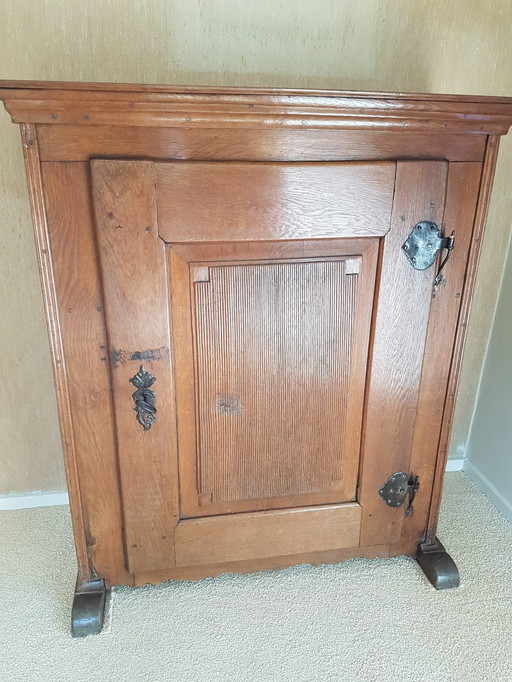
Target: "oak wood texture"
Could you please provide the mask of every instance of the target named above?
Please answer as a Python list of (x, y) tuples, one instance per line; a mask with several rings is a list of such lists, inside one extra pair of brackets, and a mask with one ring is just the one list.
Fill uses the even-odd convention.
[[(174, 566), (173, 529), (178, 522), (177, 462), (174, 420), (174, 396), (172, 392), (165, 245), (158, 236), (154, 190), (153, 165), (149, 162), (94, 160), (91, 165), (93, 197), (105, 302), (115, 415), (115, 425), (122, 490), (126, 550), (129, 572)], [(130, 382), (141, 366), (156, 378), (157, 408), (156, 422), (147, 432), (136, 419), (132, 396), (135, 387)]]
[[(61, 372), (66, 381), (67, 405), (59, 409), (66, 466), (72, 470), (74, 477), (68, 480), (73, 522), (83, 519), (83, 527), (76, 534), (80, 572), (87, 573), (88, 580), (98, 574), (113, 582), (130, 580), (125, 567), (123, 538), (119, 530), (123, 525), (118, 475), (117, 450), (112, 426), (114, 419), (108, 358), (108, 343), (104, 318), (104, 304), (96, 248), (90, 192), (89, 167), (84, 163), (46, 163), (41, 166), (50, 245), (43, 247), (52, 258), (55, 301), (47, 304), (48, 318), (54, 314), (58, 324), (60, 348), (53, 362), (57, 377)], [(81, 542), (86, 546), (86, 559), (81, 560)], [(77, 493), (80, 497), (79, 503), (73, 498)]]
[[(377, 238), (309, 241), (171, 245), (170, 256), (172, 325), (175, 351), (181, 506), (184, 517), (350, 500), (354, 498), (359, 459), (363, 399), (378, 243)], [(215, 270), (239, 271), (230, 293), (215, 291), (204, 304), (210, 315), (203, 321), (197, 307), (195, 288), (211, 288)], [(281, 267), (281, 282), (270, 281), (256, 269), (272, 267)], [(300, 283), (301, 267), (308, 266), (308, 280)], [(342, 301), (347, 292), (353, 297), (346, 307)], [(335, 286), (333, 296), (329, 296), (328, 282)], [(263, 288), (256, 289), (258, 278), (263, 277)], [(339, 269), (326, 276), (326, 267)], [(323, 270), (319, 280), (314, 268)]]
[(252, 513), (225, 515), (199, 519), (182, 520), (176, 529), (175, 537), (176, 567), (184, 567), (282, 556), (300, 553), (341, 549), (358, 545), (361, 525), (361, 508), (356, 502), (338, 505), (266, 511)]
[(92, 157), (160, 159), (244, 161), (256, 158), (262, 161), (357, 161), (428, 158), (455, 161), (482, 161), (485, 151), (486, 137), (481, 135), (415, 133), (405, 130), (401, 135), (390, 137), (388, 133), (380, 131), (299, 130), (278, 128), (242, 129), (197, 129), (131, 126), (119, 128), (115, 126), (92, 126), (39, 124), (38, 129), (40, 156), (43, 161), (67, 160), (72, 161), (87, 160)]
[(160, 236), (167, 242), (253, 241), (380, 236), (389, 231), (389, 218), (393, 196), (395, 163), (351, 164), (335, 164), (223, 163), (180, 162), (176, 163), (156, 164), (156, 189)]
[(445, 399), (449, 382), (453, 381), (450, 368), (457, 367), (457, 361), (452, 352), (463, 293), (465, 297), (465, 276), (472, 235), (475, 212), (482, 169), (479, 163), (458, 163), (449, 165), (446, 195), (446, 206), (443, 221), (444, 234), (450, 234), (454, 229), (456, 241), (456, 247), (445, 267), (442, 283), (435, 288), (430, 307), (429, 321), (426, 339), (410, 467), (410, 471), (419, 476), (421, 483), (421, 493), (416, 496), (413, 516), (404, 517), (399, 541), (393, 552), (413, 554), (415, 549), (425, 536), (425, 530), (431, 502), (435, 468), (433, 464), (433, 457), (440, 447), (438, 466), (442, 467), (443, 476), (446, 464), (447, 447), (439, 444), (442, 422), (445, 417)]
[(65, 469), (70, 501), (72, 508), (72, 525), (76, 542), (75, 546), (79, 568), (78, 579), (88, 581), (91, 575), (87, 545), (88, 529), (88, 510), (82, 508), (82, 495), (78, 476), (79, 460), (75, 449), (76, 444), (71, 423), (71, 401), (69, 376), (64, 362), (64, 341), (59, 320), (56, 275), (58, 278), (58, 265), (51, 247), (51, 220), (47, 213), (44, 194), (44, 180), (40, 163), (36, 132), (34, 125), (24, 123), (21, 127), (21, 134), (31, 210), (42, 290), (46, 314), (58, 409), (60, 415), (61, 439), (65, 456)]
[(440, 439), (431, 499), (426, 537), (426, 542), (434, 542), (436, 538), (437, 524), (439, 514), (443, 481), (446, 462), (448, 455), (448, 447), (452, 423), (463, 352), (476, 277), (486, 219), (489, 206), (490, 197), (499, 146), (499, 136), (488, 136), (487, 144), (474, 220), (474, 226), (465, 279), (464, 291), (454, 344), (453, 356), (448, 385)]
[[(430, 220), (441, 225), (444, 209), (447, 164), (443, 162), (398, 162), (391, 230), (383, 240), (378, 299), (372, 342), (365, 421), (363, 436), (363, 457), (359, 499), (364, 509), (361, 545), (379, 544), (384, 538), (392, 542), (399, 538), (402, 507), (398, 515), (395, 508), (389, 506), (375, 493), (393, 473), (400, 471), (409, 472), (429, 314), (435, 268), (415, 270), (400, 249), (415, 224), (421, 220)], [(384, 477), (383, 461), (388, 472)]]
[(276, 570), (300, 564), (318, 565), (328, 563), (333, 564), (338, 563), (354, 558), (364, 558), (369, 559), (390, 557), (389, 544), (370, 547), (355, 547), (332, 550), (319, 551), (261, 558), (215, 564), (203, 564), (196, 566), (183, 568), (179, 567), (170, 570), (135, 574), (133, 577), (135, 586), (141, 586), (147, 584), (156, 584), (168, 580), (196, 580), (228, 573), (250, 573), (268, 570)]
[(446, 96), (425, 94), (369, 93), (334, 91), (248, 89), (183, 87), (93, 84), (53, 84), (47, 87), (41, 82), (0, 81), (0, 95), (14, 122), (49, 123), (55, 124), (156, 126), (193, 128), (272, 127), (366, 130), (397, 130), (467, 132), (486, 134), (504, 134), (509, 130), (512, 99), (490, 97)]
[[(418, 539), (434, 539), (454, 399), (479, 250), (496, 158), (498, 135), (506, 132), (512, 121), (512, 99), (390, 93), (357, 93), (2, 81), (0, 95), (16, 123), (21, 121), (34, 222), (53, 357), (80, 576), (85, 581), (104, 578), (107, 586), (216, 575), (227, 570), (247, 571), (305, 562), (337, 561), (354, 556), (387, 556), (402, 552), (413, 555)], [(341, 536), (314, 519), (330, 502), (305, 495), (296, 516), (309, 521), (289, 528), (283, 551), (267, 519), (261, 542), (248, 518), (268, 519), (291, 510), (251, 511), (227, 507), (219, 514), (180, 519), (177, 459), (179, 455), (182, 488), (195, 489), (197, 509), (209, 509), (207, 494), (197, 500), (197, 474), (184, 454), (198, 434), (191, 426), (177, 454), (175, 398), (179, 422), (194, 424), (196, 374), (190, 382), (191, 355), (194, 351), (194, 306), (200, 306), (206, 321), (206, 303), (199, 304), (193, 289), (208, 286), (229, 263), (241, 273), (250, 261), (302, 264), (340, 261), (340, 257), (360, 264), (359, 281), (366, 279), (364, 310), (354, 336), (353, 351), (366, 361), (369, 340), (368, 378), (357, 389), (366, 396), (361, 454), (349, 458), (359, 476), (352, 521), (339, 519)], [(390, 231), (365, 238), (317, 239), (313, 230), (292, 242), (268, 222), (267, 241), (237, 241), (217, 223), (199, 229), (217, 231), (216, 243), (163, 243), (156, 208), (153, 159), (157, 166), (235, 161), (246, 167), (288, 162), (304, 168), (310, 163), (396, 161), (398, 169)], [(403, 241), (418, 220), (443, 220), (445, 233), (456, 230), (456, 248), (432, 299), (433, 268), (422, 273), (413, 269), (399, 250)], [(137, 357), (152, 360), (146, 368), (157, 376), (157, 421), (147, 433), (136, 423), (129, 380), (142, 364)], [(400, 468), (421, 475), (422, 483), (412, 517), (386, 506), (376, 492), (386, 477)], [(201, 556), (201, 528), (212, 557)], [(361, 520), (361, 540), (355, 540), (356, 513)], [(94, 172), (95, 219), (91, 210), (92, 178)], [(362, 433), (354, 416), (353, 443)], [(295, 495), (280, 502), (298, 508)], [(371, 331), (361, 331), (372, 313)], [(189, 333), (190, 348), (178, 339)], [(281, 196), (274, 185), (269, 197)]]
[(346, 441), (348, 403), (354, 383), (364, 381), (364, 363), (351, 381), (351, 357), (356, 311), (358, 275), (347, 272), (349, 263), (359, 265), (359, 258), (350, 260), (286, 261), (215, 264), (208, 268), (207, 279), (193, 280), (197, 391), (197, 422), (200, 426), (198, 451), (201, 492), (216, 501), (249, 500), (307, 494), (339, 487), (340, 501), (355, 499), (356, 467), (353, 476), (346, 476), (346, 463), (358, 459), (358, 442), (354, 451)]

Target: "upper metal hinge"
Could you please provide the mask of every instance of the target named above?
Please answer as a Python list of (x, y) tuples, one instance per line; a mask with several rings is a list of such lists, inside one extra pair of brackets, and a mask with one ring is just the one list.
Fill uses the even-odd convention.
[(389, 477), (379, 490), (379, 494), (389, 507), (399, 507), (404, 504), (407, 498), (409, 498), (408, 505), (404, 513), (409, 516), (413, 513), (413, 502), (419, 489), (419, 476), (411, 476), (405, 472), (396, 472)]
[(448, 260), (454, 247), (455, 240), (454, 231), (448, 237), (443, 237), (438, 226), (434, 222), (428, 221), (422, 221), (417, 223), (402, 246), (402, 250), (413, 267), (418, 270), (425, 270), (432, 266), (435, 261), (436, 257), (438, 251), (446, 249), (447, 253), (440, 265), (434, 281), (434, 286), (438, 286), (442, 280), (442, 271)]

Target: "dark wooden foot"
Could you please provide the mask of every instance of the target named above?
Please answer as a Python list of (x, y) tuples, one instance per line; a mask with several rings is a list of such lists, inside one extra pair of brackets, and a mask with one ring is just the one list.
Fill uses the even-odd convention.
[(431, 544), (423, 543), (418, 546), (416, 559), (428, 579), (437, 590), (453, 588), (459, 586), (459, 572), (454, 562), (441, 543), (436, 536), (435, 542)]
[(99, 633), (103, 627), (105, 606), (107, 591), (104, 581), (102, 579), (80, 584), (77, 582), (72, 609), (72, 624), (71, 631), (73, 637), (84, 637), (88, 635)]

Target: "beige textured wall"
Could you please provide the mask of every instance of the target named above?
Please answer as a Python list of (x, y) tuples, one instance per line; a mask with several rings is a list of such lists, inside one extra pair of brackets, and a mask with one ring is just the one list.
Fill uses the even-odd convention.
[[(510, 0), (428, 0), (325, 0), (316, 4), (308, 0), (288, 2), (237, 0), (36, 0), (0, 0), (0, 78), (154, 82), (159, 83), (240, 85), (446, 92), (511, 95), (512, 53), (509, 46), (509, 28), (512, 15)], [(62, 489), (64, 482), (52, 381), (17, 129), (2, 111), (0, 115), (0, 268), (1, 326), (0, 493)], [(512, 174), (512, 137), (503, 147), (466, 354), (452, 446), (453, 453), (464, 447), (505, 255), (504, 250), (512, 215), (512, 200), (507, 194), (507, 180)]]
[(467, 458), (474, 469), (469, 472), (485, 490), (488, 484), (498, 501), (498, 507), (512, 522), (512, 459), (509, 455), (512, 438), (512, 363), (509, 358), (512, 345), (512, 250), (508, 259), (503, 280), (490, 342), (485, 363), (473, 422), (467, 448)]

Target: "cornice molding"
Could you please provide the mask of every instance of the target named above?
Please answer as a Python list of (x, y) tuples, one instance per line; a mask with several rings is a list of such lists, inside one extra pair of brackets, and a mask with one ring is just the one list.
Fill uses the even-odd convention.
[(0, 81), (0, 97), (15, 123), (98, 126), (136, 126), (200, 128), (264, 128), (374, 130), (401, 130), (483, 134), (506, 134), (512, 122), (512, 98), (396, 93), (371, 93), (332, 91), (162, 86), (123, 85), (119, 84), (50, 83), (29, 81)]

